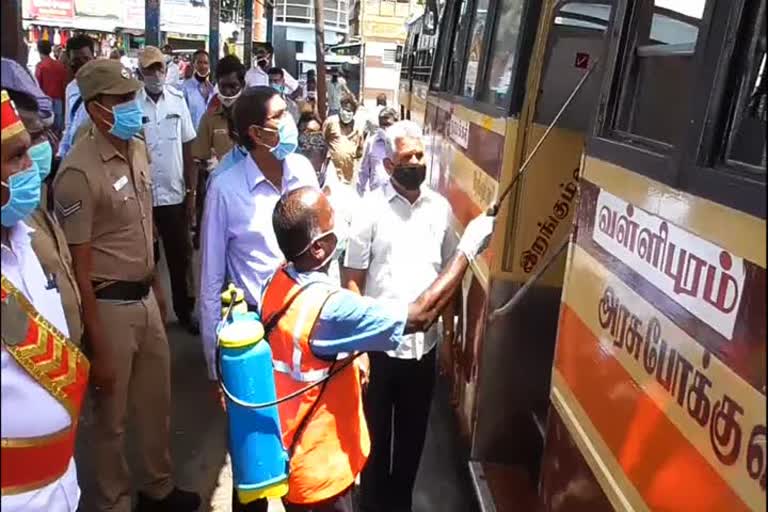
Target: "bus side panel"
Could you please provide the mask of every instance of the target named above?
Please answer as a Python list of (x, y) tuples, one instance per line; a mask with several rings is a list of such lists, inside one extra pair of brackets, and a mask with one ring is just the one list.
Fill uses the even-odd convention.
[(540, 483), (540, 512), (612, 512), (614, 508), (603, 490), (573, 437), (568, 430), (557, 409), (552, 408), (549, 416), (545, 441), (547, 448), (541, 463), (543, 470)]
[[(765, 370), (766, 326), (764, 224), (743, 213), (688, 195), (588, 156), (581, 185), (576, 242), (570, 248), (552, 381), (552, 403), (616, 510), (730, 511), (765, 510), (766, 434)], [(556, 444), (545, 447), (548, 457), (558, 450)], [(543, 480), (551, 479), (552, 468), (545, 468)]]
[[(497, 178), (500, 170), (503, 147), (503, 137), (497, 133), (492, 133), (475, 122), (471, 110), (457, 113), (449, 102), (431, 97), (423, 115), (430, 121), (426, 131), (432, 134), (430, 185), (448, 199), (453, 211), (454, 230), (460, 235), (469, 221), (489, 207), (498, 184)], [(458, 314), (459, 319), (455, 339), (445, 341), (441, 356), (441, 366), (448, 375), (451, 385), (451, 395), (460, 420), (460, 429), (469, 441), (473, 435), (478, 373), (488, 305), (489, 267), (493, 256), (486, 253), (472, 265), (472, 269), (465, 277), (462, 289), (462, 299)]]

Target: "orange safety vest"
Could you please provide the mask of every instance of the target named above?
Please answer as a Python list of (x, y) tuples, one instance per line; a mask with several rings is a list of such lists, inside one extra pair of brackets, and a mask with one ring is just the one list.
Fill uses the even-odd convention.
[[(363, 410), (360, 380), (356, 365), (350, 364), (330, 378), (325, 385), (318, 386), (294, 399), (281, 403), (279, 409), (284, 446), (294, 448), (290, 461), (288, 501), (295, 504), (311, 504), (332, 498), (349, 488), (366, 463), (370, 448), (370, 439)], [(313, 355), (309, 342), (317, 319), (324, 304), (333, 292), (331, 288), (319, 283), (302, 288), (281, 267), (272, 278), (265, 290), (262, 303), (262, 319), (268, 325), (272, 316), (287, 308), (268, 337), (273, 355), (274, 375), (278, 397), (286, 396), (328, 375), (335, 363), (320, 359)], [(301, 430), (294, 446), (294, 437), (301, 426)]]
[(89, 362), (80, 350), (62, 333), (45, 319), (26, 298), (6, 277), (2, 275), (2, 342), (7, 351), (14, 359), (34, 380), (51, 394), (70, 414), (70, 426), (63, 430), (46, 436), (27, 438), (3, 438), (0, 454), (0, 478), (3, 495), (18, 494), (41, 488), (60, 478), (67, 470), (74, 452), (76, 431), (83, 399), (86, 391), (89, 371)]

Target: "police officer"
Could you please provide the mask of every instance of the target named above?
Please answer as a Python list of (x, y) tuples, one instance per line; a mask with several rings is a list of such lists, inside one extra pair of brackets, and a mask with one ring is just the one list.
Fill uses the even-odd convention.
[(189, 149), (196, 135), (189, 109), (182, 93), (178, 90), (165, 84), (164, 77), (166, 72), (163, 54), (156, 47), (146, 46), (139, 55), (139, 64), (145, 87), (136, 96), (145, 116), (144, 137), (150, 155), (153, 199), (153, 214), (157, 231), (162, 239), (170, 276), (173, 308), (180, 324), (193, 334), (199, 334), (199, 329), (192, 316), (193, 304), (187, 284), (191, 250), (188, 231), (189, 222), (194, 215), (197, 174)]
[(40, 204), (25, 221), (34, 230), (31, 234), (32, 247), (38, 258), (47, 277), (47, 286), (58, 291), (61, 297), (68, 328), (69, 338), (76, 344), (80, 344), (83, 330), (80, 298), (73, 271), (71, 257), (64, 235), (49, 209), (50, 205), (47, 200), (47, 183), (52, 167), (54, 150), (50, 131), (45, 126), (41, 114), (41, 99), (44, 95), (27, 71), (19, 64), (12, 61), (12, 65), (5, 67), (1, 78), (2, 84), (13, 102), (31, 140), (31, 144), (28, 154), (37, 167), (42, 182)]
[(199, 248), (199, 238), (205, 195), (206, 185), (210, 171), (214, 169), (219, 162), (219, 158), (224, 157), (234, 146), (235, 141), (231, 134), (233, 107), (235, 102), (240, 95), (245, 85), (245, 67), (235, 55), (228, 55), (219, 60), (216, 69), (217, 93), (210, 102), (206, 111), (202, 116), (197, 132), (197, 136), (191, 147), (191, 153), (198, 166), (198, 174), (196, 202), (196, 227), (193, 241), (195, 248)]
[(131, 410), (138, 433), (142, 477), (138, 511), (162, 510), (182, 512), (196, 510), (200, 502), (199, 495), (174, 488), (169, 446), (170, 386), (170, 359), (168, 343), (155, 290), (152, 217), (152, 198), (146, 146), (136, 136), (141, 129), (143, 112), (135, 97), (141, 86), (118, 61), (101, 59), (89, 62), (78, 71), (76, 78), (93, 126), (74, 146), (62, 164), (54, 182), (55, 208), (72, 253), (76, 277), (82, 298), (87, 347), (92, 355), (92, 380), (94, 384), (95, 425), (92, 443), (96, 480), (96, 509), (104, 511), (128, 512), (131, 508), (130, 477), (124, 453), (124, 436), (127, 413)]
[(73, 512), (77, 509), (80, 493), (73, 454), (78, 418), (87, 383), (89, 366), (87, 359), (70, 339), (61, 297), (56, 287), (49, 286), (50, 280), (40, 258), (33, 248), (33, 228), (27, 222), (40, 201), (41, 189), (40, 171), (29, 153), (33, 143), (4, 89), (1, 94), (2, 132), (0, 204), (3, 210), (0, 229), (2, 266), (2, 344), (0, 350), (1, 412), (2, 460), (0, 508), (5, 512)]

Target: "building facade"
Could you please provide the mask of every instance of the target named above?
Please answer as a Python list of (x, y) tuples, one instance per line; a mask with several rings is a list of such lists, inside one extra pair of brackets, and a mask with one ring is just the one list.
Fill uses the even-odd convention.
[[(314, 22), (314, 0), (276, 0), (274, 9), (273, 42), (275, 50), (275, 62), (295, 76), (299, 77), (315, 67), (316, 54)], [(323, 8), (325, 35), (325, 45), (329, 46), (343, 42), (347, 39), (349, 26), (349, 6), (347, 0), (322, 0)]]
[(410, 18), (423, 12), (423, 0), (352, 0), (350, 12), (350, 31), (351, 37), (359, 40), (363, 45), (363, 69), (361, 78), (364, 102), (369, 105), (374, 103), (376, 96), (382, 93), (386, 94), (389, 106), (396, 104), (399, 79), (399, 65), (396, 61), (397, 47), (403, 44), (407, 36), (406, 21)]

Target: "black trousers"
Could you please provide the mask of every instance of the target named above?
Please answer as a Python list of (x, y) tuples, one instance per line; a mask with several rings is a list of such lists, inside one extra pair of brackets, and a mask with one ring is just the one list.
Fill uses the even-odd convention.
[(173, 309), (180, 322), (184, 323), (190, 320), (195, 300), (190, 296), (187, 285), (187, 273), (189, 268), (191, 247), (189, 240), (189, 232), (184, 203), (178, 205), (158, 206), (153, 208), (154, 221), (165, 250), (171, 283)]
[(361, 512), (411, 512), (414, 485), (426, 436), (430, 408), (436, 377), (436, 348), (419, 360), (408, 360), (389, 357), (384, 353), (370, 353), (370, 381), (364, 397), (364, 406), (371, 437), (371, 453), (361, 476)]
[[(286, 512), (354, 512), (353, 499), (353, 486), (342, 493), (334, 497), (319, 503), (308, 505), (297, 505), (289, 503), (283, 500), (283, 504)], [(268, 503), (266, 499), (262, 500), (258, 500), (245, 505), (241, 505), (233, 488), (233, 501), (232, 512), (267, 512), (268, 508)]]
[(202, 225), (202, 220), (208, 181), (209, 173), (205, 168), (198, 168), (198, 177), (196, 199), (196, 217), (192, 244), (195, 250), (199, 250)]

